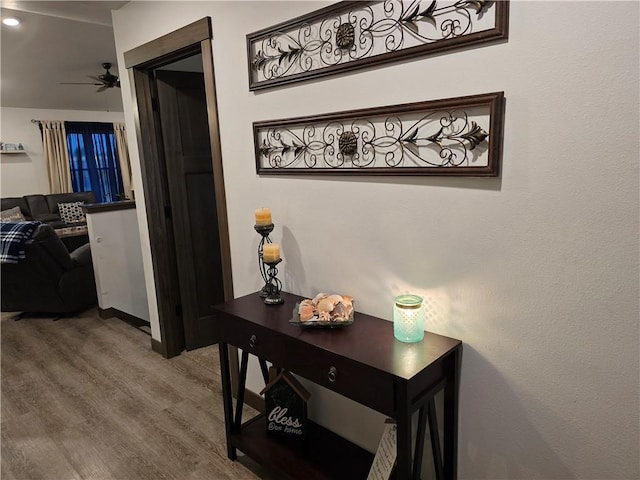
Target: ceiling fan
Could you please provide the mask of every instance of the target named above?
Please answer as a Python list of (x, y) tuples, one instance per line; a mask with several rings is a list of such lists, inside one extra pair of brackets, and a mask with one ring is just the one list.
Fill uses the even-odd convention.
[(92, 85), (99, 86), (96, 92), (102, 92), (109, 88), (113, 88), (115, 87), (120, 88), (120, 84), (119, 77), (113, 74), (109, 71), (112, 66), (111, 63), (106, 62), (101, 65), (106, 71), (105, 73), (97, 76), (87, 76), (96, 82), (61, 82), (61, 84), (82, 85)]

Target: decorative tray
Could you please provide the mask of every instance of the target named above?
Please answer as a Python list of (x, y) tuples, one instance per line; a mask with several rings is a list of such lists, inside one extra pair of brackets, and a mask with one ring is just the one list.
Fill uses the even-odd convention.
[(310, 329), (316, 329), (320, 328), (325, 329), (333, 329), (342, 328), (349, 325), (355, 323), (353, 318), (337, 321), (322, 321), (314, 317), (314, 319), (303, 322), (299, 321), (299, 315), (296, 313), (289, 323), (300, 326), (301, 328)]
[(293, 316), (290, 322), (303, 328), (312, 329), (316, 328), (329, 329), (343, 328), (354, 323), (354, 316), (353, 299), (348, 296), (319, 294), (313, 299), (306, 299), (301, 302), (297, 302), (293, 311)]

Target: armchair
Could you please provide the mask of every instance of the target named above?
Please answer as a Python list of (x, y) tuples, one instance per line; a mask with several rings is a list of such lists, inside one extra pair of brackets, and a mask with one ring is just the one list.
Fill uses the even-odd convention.
[(25, 258), (14, 264), (1, 264), (1, 308), (3, 312), (55, 313), (69, 313), (85, 309), (97, 304), (97, 296), (91, 255), (90, 244), (85, 244), (70, 253), (50, 225), (41, 223), (36, 229), (31, 240), (25, 246)]

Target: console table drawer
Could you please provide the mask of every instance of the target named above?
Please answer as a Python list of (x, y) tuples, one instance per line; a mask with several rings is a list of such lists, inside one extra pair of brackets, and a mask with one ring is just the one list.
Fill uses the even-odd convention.
[(351, 360), (327, 350), (314, 346), (307, 342), (297, 339), (289, 339), (278, 346), (278, 352), (270, 352), (270, 357), (279, 366), (287, 369), (315, 383), (352, 399), (371, 408), (391, 416), (394, 410), (393, 378), (383, 374), (368, 366)]
[(319, 385), (341, 394), (388, 416), (394, 416), (394, 397), (393, 378), (373, 373), (371, 368), (364, 365), (348, 361), (342, 357), (335, 355), (330, 352), (320, 350), (312, 352), (309, 356), (299, 358), (312, 358), (312, 361), (301, 361), (293, 362), (287, 368), (293, 372)]
[(347, 359), (331, 352), (311, 345), (299, 339), (278, 333), (251, 322), (247, 322), (236, 318), (227, 320), (226, 316), (219, 316), (216, 320), (221, 340), (257, 357), (268, 360), (275, 365), (299, 375), (313, 382), (350, 398), (373, 409), (390, 416), (394, 414), (393, 376), (382, 374), (371, 367)]
[(218, 338), (224, 342), (235, 346), (251, 354), (261, 358), (268, 358), (271, 353), (278, 350), (278, 335), (275, 335), (270, 331), (260, 326), (247, 322), (235, 320), (230, 320), (223, 316), (217, 316), (214, 321)]

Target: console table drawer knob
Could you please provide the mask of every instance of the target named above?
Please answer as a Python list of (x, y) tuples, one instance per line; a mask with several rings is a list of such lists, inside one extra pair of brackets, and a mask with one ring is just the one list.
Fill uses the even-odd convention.
[(249, 340), (249, 345), (252, 349), (253, 348), (255, 347), (257, 343), (257, 339), (256, 335), (251, 335), (250, 339)]
[(334, 383), (336, 381), (337, 375), (337, 371), (336, 367), (332, 366), (331, 366), (328, 373), (328, 380), (332, 383)]

